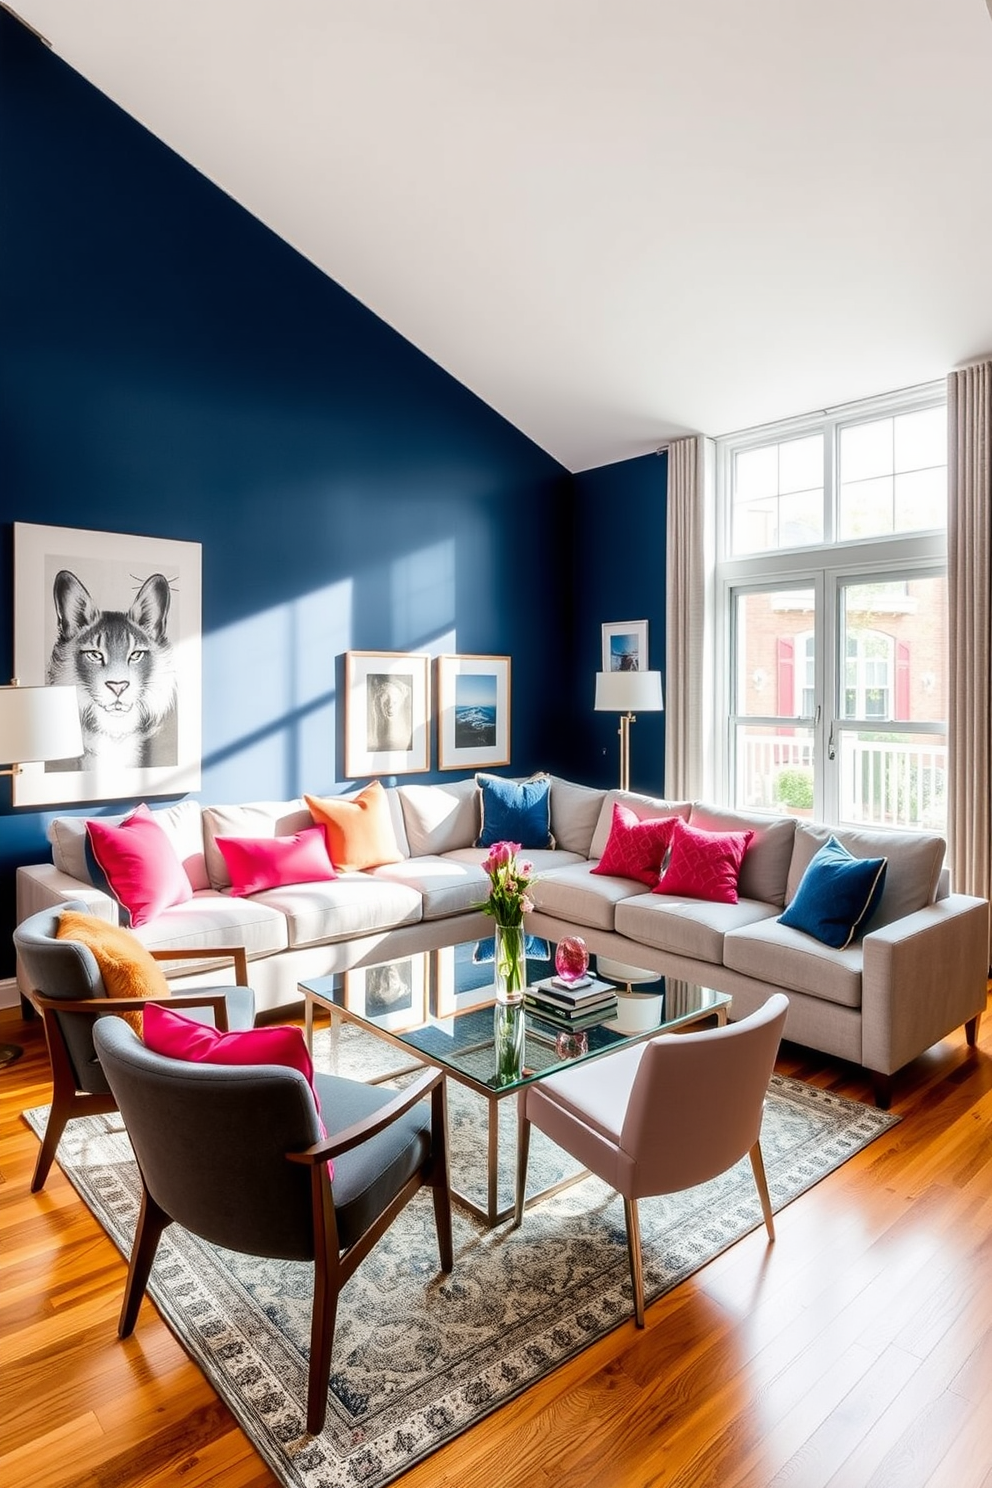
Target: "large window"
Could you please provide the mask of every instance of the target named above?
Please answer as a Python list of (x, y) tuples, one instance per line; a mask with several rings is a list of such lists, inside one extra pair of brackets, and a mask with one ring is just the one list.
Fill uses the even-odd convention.
[(841, 822), (943, 829), (946, 817), (946, 416), (942, 386), (720, 441), (718, 497), (723, 539), (719, 568), (720, 634), (728, 665), (716, 669), (726, 679), (718, 713), (729, 721), (720, 745), (726, 797), (740, 807)]

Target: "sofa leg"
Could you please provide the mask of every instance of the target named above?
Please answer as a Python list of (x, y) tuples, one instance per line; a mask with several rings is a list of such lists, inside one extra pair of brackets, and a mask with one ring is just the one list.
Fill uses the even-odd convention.
[(888, 1110), (891, 1104), (893, 1079), (892, 1075), (871, 1071), (871, 1075), (876, 1105), (879, 1109)]
[(966, 1039), (968, 1046), (973, 1047), (977, 1045), (982, 1013), (978, 1013), (972, 1018), (966, 1021), (965, 1026)]

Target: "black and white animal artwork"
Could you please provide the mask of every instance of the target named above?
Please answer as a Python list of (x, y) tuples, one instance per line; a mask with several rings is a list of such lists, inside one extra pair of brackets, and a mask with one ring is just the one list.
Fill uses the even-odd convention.
[[(160, 572), (145, 578), (128, 610), (102, 609), (95, 604), (87, 588), (73, 572), (63, 569), (55, 577), (53, 592), (58, 632), (47, 669), (48, 684), (73, 684), (78, 688), (84, 754), (68, 768), (83, 769), (131, 768), (174, 762), (177, 685), (174, 656), (167, 629), (170, 606), (170, 583)], [(161, 758), (163, 739), (174, 760)]]

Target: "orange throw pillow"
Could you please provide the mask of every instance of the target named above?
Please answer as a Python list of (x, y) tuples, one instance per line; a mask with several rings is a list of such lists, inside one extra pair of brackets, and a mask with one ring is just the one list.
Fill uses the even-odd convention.
[(344, 871), (357, 871), (403, 860), (398, 849), (385, 790), (377, 779), (353, 797), (316, 798), (308, 795), (303, 796), (315, 822), (324, 827), (329, 855), (335, 868)]
[[(61, 914), (56, 934), (58, 939), (75, 941), (87, 946), (96, 959), (108, 998), (169, 997), (169, 984), (160, 966), (145, 947), (129, 929), (111, 924), (95, 916), (77, 911), (67, 910)], [(142, 1018), (140, 1013), (128, 1011), (120, 1015), (140, 1034)]]

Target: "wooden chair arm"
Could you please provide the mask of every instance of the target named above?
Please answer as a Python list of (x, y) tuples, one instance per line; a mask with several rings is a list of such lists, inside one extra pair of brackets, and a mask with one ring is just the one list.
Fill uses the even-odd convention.
[(408, 1086), (396, 1094), (395, 1098), (375, 1113), (353, 1124), (341, 1132), (302, 1151), (286, 1153), (287, 1160), (312, 1166), (323, 1163), (361, 1144), (381, 1132), (441, 1084), (445, 1077), (443, 1071), (428, 1069)]
[(248, 986), (247, 960), (246, 949), (242, 946), (236, 947), (204, 947), (176, 949), (152, 949), (149, 954), (158, 961), (217, 959), (233, 959), (237, 986)]
[(159, 997), (68, 999), (46, 997), (36, 991), (29, 993), (29, 999), (42, 1015), (65, 1013), (100, 1014), (114, 1014), (143, 1010), (151, 1001), (175, 1009), (189, 1007), (210, 1007), (214, 1013), (216, 1026), (220, 1032), (228, 1030), (226, 993), (201, 989), (200, 991)]

